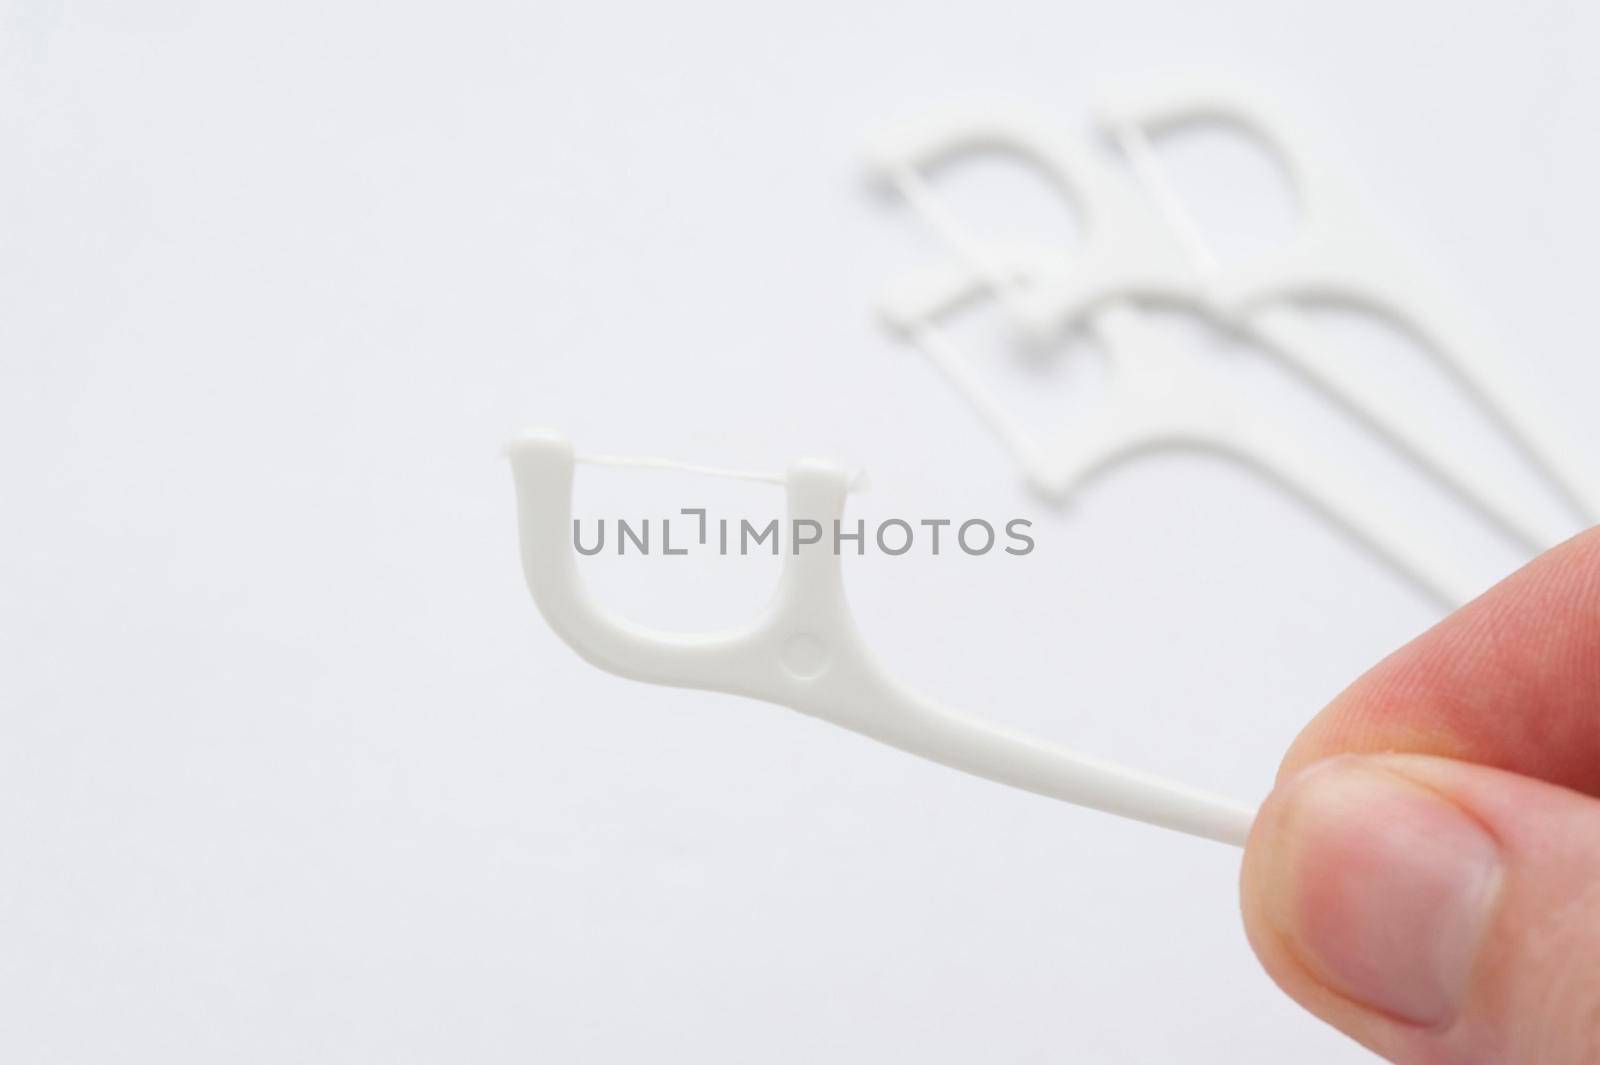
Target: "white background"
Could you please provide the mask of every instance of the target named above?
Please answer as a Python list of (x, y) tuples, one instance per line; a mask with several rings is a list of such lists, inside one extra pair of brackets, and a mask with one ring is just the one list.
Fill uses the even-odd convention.
[[(1291, 500), (1221, 462), (1178, 453), (1116, 470), (1063, 510), (1039, 504), (943, 380), (871, 318), (879, 285), (937, 250), (904, 209), (863, 187), (860, 151), (872, 129), (952, 99), (1020, 98), (1079, 129), (1105, 79), (1173, 68), (1224, 72), (1267, 90), (1489, 332), (1557, 421), (1594, 447), (1594, 271), (1600, 180), (1600, 8), (1585, 3), (1163, 2), (458, 3), (10, 0), (0, 21), (0, 977), (0, 1060), (11, 1062), (1354, 1062), (1367, 1055), (1292, 1007), (1255, 968), (1235, 912), (1236, 852), (974, 781), (761, 703), (635, 685), (595, 672), (549, 633), (522, 589), (502, 442), (527, 424), (561, 427), (583, 448), (776, 470), (807, 453), (869, 468), (874, 487), (851, 503), (862, 516), (1030, 516), (1040, 545), (1031, 557), (852, 559), (846, 573), (863, 630), (896, 674), (947, 703), (1240, 798), (1259, 799), (1298, 726), (1361, 670), (1438, 618), (1439, 610)], [(1305, 429), (1486, 584), (1520, 557), (1314, 403), (1279, 390), (1248, 352), (1215, 363), (1295, 414)], [(604, 601), (641, 621), (693, 631), (746, 619), (769, 594), (775, 562), (699, 558), (586, 564)], [(1171, 144), (1170, 161), (1223, 243), (1247, 244), (1275, 221), (1273, 187), (1243, 147), (1224, 142)], [(777, 490), (673, 475), (583, 470), (579, 511), (640, 516), (700, 503), (733, 514), (774, 514)], [(1329, 322), (1493, 475), (1520, 476), (1410, 353), (1357, 323)], [(1086, 375), (1069, 360), (1018, 366), (981, 313), (965, 335), (1018, 406), (1043, 421)], [(1000, 226), (1028, 224), (1016, 175), (981, 167), (950, 193)]]

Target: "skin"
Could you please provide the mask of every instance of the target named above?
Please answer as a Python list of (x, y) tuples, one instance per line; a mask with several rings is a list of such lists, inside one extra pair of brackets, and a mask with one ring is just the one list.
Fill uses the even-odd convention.
[(1500, 1062), (1569, 1065), (1600, 1062), (1600, 528), (1550, 551), (1376, 666), (1321, 711), (1291, 746), (1247, 845), (1241, 880), (1243, 917), (1252, 946), (1272, 978), (1302, 1006), (1388, 1059), (1402, 1065), (1481, 1065)]

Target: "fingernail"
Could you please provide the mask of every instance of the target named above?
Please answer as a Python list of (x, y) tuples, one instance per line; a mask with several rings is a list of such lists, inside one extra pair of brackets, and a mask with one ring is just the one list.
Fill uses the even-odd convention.
[(1267, 840), (1266, 873), (1271, 890), (1267, 916), (1312, 974), (1341, 995), (1397, 1019), (1422, 1027), (1444, 1026), (1456, 1015), (1489, 921), (1500, 881), (1499, 847), (1476, 820), (1441, 795), (1390, 770), (1353, 756), (1317, 764), (1286, 784), (1276, 829)]

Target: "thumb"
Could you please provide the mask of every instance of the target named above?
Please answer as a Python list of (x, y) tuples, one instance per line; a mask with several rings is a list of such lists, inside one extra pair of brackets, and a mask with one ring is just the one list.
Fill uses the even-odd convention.
[(1243, 909), (1251, 944), (1274, 979), (1305, 1008), (1400, 1065), (1481, 1065), (1500, 1062), (1570, 1065), (1600, 1061), (1600, 800), (1544, 782), (1477, 765), (1418, 755), (1344, 756), (1314, 764), (1283, 782), (1264, 804), (1248, 843), (1242, 875)]

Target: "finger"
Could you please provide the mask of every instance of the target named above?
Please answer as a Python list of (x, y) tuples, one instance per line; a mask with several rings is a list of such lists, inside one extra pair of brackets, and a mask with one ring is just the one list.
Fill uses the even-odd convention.
[(1464, 1065), (1499, 1061), (1575, 1065), (1600, 1059), (1600, 799), (1478, 765), (1414, 755), (1340, 756), (1317, 764), (1283, 782), (1262, 808), (1247, 849), (1242, 879), (1246, 925), (1252, 945), (1273, 978), (1304, 1007), (1399, 1065)]
[(1493, 766), (1600, 796), (1600, 531), (1597, 527), (1542, 556), (1379, 664), (1339, 696), (1302, 732), (1283, 762), (1280, 780), (1315, 761), (1337, 753), (1399, 751), (1431, 754)]

